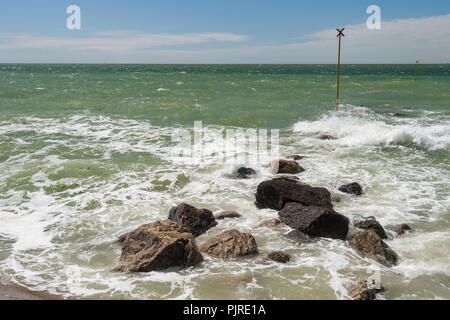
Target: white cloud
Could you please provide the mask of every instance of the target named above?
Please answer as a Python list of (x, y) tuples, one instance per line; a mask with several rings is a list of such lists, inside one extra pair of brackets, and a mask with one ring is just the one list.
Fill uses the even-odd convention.
[(35, 36), (28, 34), (4, 34), (0, 36), (3, 43), (0, 42), (0, 50), (8, 51), (27, 50), (45, 50), (54, 49), (60, 51), (66, 49), (70, 51), (96, 51), (99, 53), (132, 53), (140, 49), (146, 49), (158, 46), (167, 46), (196, 44), (212, 42), (234, 42), (247, 40), (247, 36), (228, 33), (209, 33), (172, 35), (166, 34), (144, 34), (127, 31), (114, 31), (95, 33), (89, 37), (80, 38)]
[[(0, 62), (99, 62), (122, 63), (336, 63), (337, 41), (335, 28), (303, 36), (304, 41), (284, 45), (256, 46), (246, 46), (241, 43), (239, 47), (189, 50), (178, 49), (182, 45), (206, 43), (215, 43), (215, 48), (222, 42), (240, 42), (248, 40), (248, 36), (229, 33), (212, 33), (169, 35), (155, 35), (121, 31), (98, 33), (86, 38), (63, 38), (39, 37), (28, 35), (0, 35)], [(351, 25), (346, 26), (345, 37), (343, 43), (343, 63), (412, 63), (417, 59), (424, 63), (448, 63), (450, 59), (450, 15), (413, 19), (382, 21), (382, 30), (368, 30), (365, 24)], [(157, 47), (162, 45), (175, 47), (162, 50)]]

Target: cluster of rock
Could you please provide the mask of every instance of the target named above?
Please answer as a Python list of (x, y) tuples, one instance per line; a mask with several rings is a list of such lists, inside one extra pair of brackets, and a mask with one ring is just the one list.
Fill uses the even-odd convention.
[[(135, 230), (124, 235), (118, 239), (122, 244), (122, 252), (119, 262), (112, 270), (124, 272), (146, 272), (163, 270), (173, 267), (193, 267), (203, 260), (202, 252), (211, 256), (221, 258), (231, 258), (258, 253), (256, 241), (252, 235), (247, 233), (242, 233), (234, 229), (226, 231), (210, 239), (199, 247), (196, 243), (196, 238), (218, 224), (210, 209), (199, 209), (184, 203), (170, 209), (168, 219), (142, 225)], [(217, 214), (218, 219), (240, 216), (236, 211)]]
[[(203, 261), (203, 254), (216, 258), (234, 258), (259, 254), (255, 238), (250, 234), (233, 229), (225, 231), (211, 238), (198, 247), (195, 239), (217, 225), (217, 220), (242, 217), (237, 211), (225, 211), (214, 215), (209, 209), (198, 209), (186, 203), (182, 203), (170, 209), (168, 219), (143, 225), (119, 238), (123, 248), (120, 259), (114, 270), (124, 272), (145, 272), (162, 270), (174, 267), (192, 267)], [(349, 233), (350, 224), (359, 229), (348, 238), (348, 245), (363, 257), (369, 258), (389, 267), (398, 264), (398, 256), (382, 239), (388, 239), (387, 233), (374, 217), (354, 216), (351, 223), (347, 217), (333, 210), (332, 194), (325, 188), (311, 186), (301, 182), (294, 176), (279, 176), (259, 184), (255, 196), (255, 204), (259, 209), (267, 208), (277, 210), (279, 218), (271, 219), (260, 223), (257, 227), (277, 228), (287, 226), (293, 229), (287, 236), (300, 242), (308, 242), (317, 237), (321, 237), (346, 241)], [(271, 163), (271, 168), (275, 174), (295, 174), (305, 170), (295, 161), (304, 158), (296, 155), (289, 157), (295, 160), (276, 160)], [(350, 290), (349, 296), (355, 299), (374, 299), (379, 290), (367, 287), (367, 282), (362, 281)], [(282, 251), (274, 251), (265, 256), (264, 260), (285, 263), (290, 262), (290, 255)], [(362, 187), (356, 183), (339, 186), (339, 191), (357, 195), (362, 195)], [(237, 170), (236, 177), (242, 179), (252, 178), (256, 173), (254, 169), (242, 167)], [(403, 224), (392, 229), (399, 235), (410, 229), (407, 225)]]

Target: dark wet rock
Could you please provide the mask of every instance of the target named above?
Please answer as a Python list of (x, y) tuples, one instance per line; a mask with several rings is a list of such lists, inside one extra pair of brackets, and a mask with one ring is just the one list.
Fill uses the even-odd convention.
[(203, 257), (197, 247), (192, 233), (182, 233), (178, 231), (178, 225), (170, 220), (164, 220), (148, 224), (143, 225), (128, 234), (123, 244), (121, 257), (119, 263), (113, 270), (123, 272), (146, 272), (162, 270), (172, 267), (187, 267), (194, 266), (202, 261)]
[(198, 209), (186, 203), (183, 203), (170, 209), (168, 219), (174, 221), (178, 226), (180, 232), (187, 232), (191, 233), (196, 237), (204, 233), (209, 229), (217, 225), (217, 223), (212, 212), (207, 209)]
[(290, 255), (282, 251), (274, 251), (270, 253), (269, 253), (266, 258), (274, 261), (282, 263), (286, 263), (290, 261)]
[(356, 182), (354, 182), (352, 183), (340, 186), (338, 189), (340, 191), (346, 193), (357, 195), (362, 195), (362, 187)]
[(318, 139), (323, 140), (335, 140), (338, 139), (330, 135), (326, 134), (321, 134), (323, 135), (318, 136)]
[(239, 179), (247, 179), (252, 177), (256, 175), (256, 171), (254, 169), (250, 168), (241, 167), (237, 169), (236, 176)]
[(224, 232), (212, 238), (202, 245), (200, 248), (201, 251), (211, 256), (219, 258), (231, 258), (258, 253), (256, 241), (252, 235), (248, 233), (242, 233), (238, 231), (233, 229)]
[(285, 235), (288, 238), (301, 244), (302, 243), (308, 243), (312, 241), (312, 239), (306, 234), (300, 231), (296, 230), (293, 230), (291, 231)]
[(356, 284), (348, 290), (348, 294), (352, 300), (364, 300), (362, 301), (375, 300), (376, 298), (376, 294), (384, 291), (384, 288), (380, 286), (382, 285), (377, 286), (374, 282), (374, 280), (365, 280), (367, 281), (361, 280)]
[(297, 161), (301, 160), (305, 158), (305, 156), (296, 155), (292, 155), (287, 157), (289, 159), (293, 159), (291, 160)]
[(331, 199), (331, 194), (327, 189), (323, 188), (312, 187), (304, 183), (285, 180), (280, 180), (275, 179), (271, 180), (265, 181), (258, 185), (255, 197), (256, 199), (255, 203), (258, 208), (268, 208), (280, 211), (287, 202), (295, 202), (302, 203), (306, 205), (314, 205), (328, 208), (332, 208)]
[(367, 257), (376, 261), (386, 266), (390, 267), (398, 264), (398, 256), (380, 237), (374, 230), (370, 229), (363, 231), (359, 231), (353, 234), (349, 242), (350, 247), (351, 247), (363, 257)]
[(384, 229), (380, 223), (375, 219), (376, 218), (371, 216), (369, 217), (355, 216), (353, 219), (353, 225), (358, 228), (367, 230), (370, 229), (374, 230), (382, 239), (388, 239), (388, 237)]
[(296, 174), (305, 171), (296, 161), (286, 160), (279, 159), (281, 160), (276, 160), (272, 161), (271, 165), (271, 169), (274, 174)]
[(120, 235), (117, 240), (118, 242), (123, 244), (125, 242), (126, 238), (127, 237), (129, 233), (125, 233), (121, 235)]
[(277, 218), (272, 219), (266, 220), (262, 222), (255, 227), (259, 228), (261, 227), (272, 228), (280, 228), (284, 226), (282, 222)]
[(401, 235), (405, 233), (405, 231), (411, 230), (411, 228), (406, 224), (402, 224), (395, 226), (391, 229), (399, 235)]
[(235, 211), (223, 211), (215, 215), (215, 219), (217, 220), (221, 220), (227, 218), (238, 218), (242, 215)]
[(330, 208), (326, 208), (315, 206), (306, 206), (300, 203), (287, 203), (279, 213), (280, 220), (287, 225), (312, 237), (323, 237), (335, 239), (345, 240), (347, 233), (348, 233), (349, 219)]

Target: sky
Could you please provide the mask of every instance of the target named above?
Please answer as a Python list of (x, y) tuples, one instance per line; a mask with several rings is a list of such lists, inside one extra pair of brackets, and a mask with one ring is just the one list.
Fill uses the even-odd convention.
[[(332, 63), (336, 63), (337, 41), (335, 27), (346, 27), (342, 56), (342, 63), (415, 63), (416, 59), (424, 63), (450, 63), (450, 0), (421, 1), (415, 0), (344, 0), (340, 1), (262, 0), (99, 0), (14, 0), (0, 3), (0, 63)], [(369, 30), (366, 24), (368, 17), (367, 8), (371, 5), (378, 5), (381, 11), (381, 29)], [(68, 30), (66, 22), (70, 15), (65, 10), (71, 5), (79, 6), (81, 13), (81, 29)]]

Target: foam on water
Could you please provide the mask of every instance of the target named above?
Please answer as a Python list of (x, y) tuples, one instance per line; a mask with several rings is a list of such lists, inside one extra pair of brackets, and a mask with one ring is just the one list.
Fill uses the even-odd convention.
[[(391, 116), (377, 114), (366, 108), (348, 106), (339, 112), (328, 114), (314, 121), (300, 121), (281, 135), (280, 155), (301, 154), (308, 156), (299, 163), (307, 170), (299, 176), (302, 181), (318, 186), (325, 186), (342, 197), (342, 202), (336, 205), (336, 210), (350, 217), (357, 214), (375, 216), (384, 226), (407, 222), (415, 231), (388, 243), (402, 256), (400, 265), (390, 270), (368, 259), (362, 259), (343, 242), (323, 239), (307, 244), (298, 244), (284, 235), (290, 229), (274, 230), (254, 227), (260, 222), (278, 216), (274, 210), (258, 210), (254, 205), (254, 193), (259, 183), (272, 176), (268, 168), (261, 165), (255, 178), (247, 180), (234, 180), (233, 173), (237, 164), (218, 161), (214, 155), (218, 144), (206, 135), (204, 147), (205, 162), (200, 166), (170, 156), (174, 145), (170, 140), (174, 128), (154, 126), (148, 121), (106, 117), (87, 113), (63, 119), (46, 119), (35, 117), (25, 117), (0, 122), (0, 135), (28, 132), (18, 144), (29, 144), (25, 150), (18, 146), (9, 158), (0, 163), (1, 212), (0, 239), (7, 239), (2, 248), (9, 254), (0, 261), (0, 272), (17, 283), (69, 297), (98, 297), (162, 299), (211, 298), (285, 299), (346, 298), (347, 286), (377, 269), (388, 279), (415, 279), (424, 276), (448, 275), (449, 225), (448, 167), (430, 161), (426, 153), (449, 148), (449, 119), (441, 119), (431, 126), (426, 117), (397, 119)], [(242, 213), (242, 218), (221, 221), (219, 225), (198, 238), (199, 243), (227, 229), (234, 228), (254, 234), (262, 254), (281, 249), (291, 254), (293, 260), (286, 265), (260, 263), (255, 258), (224, 261), (208, 258), (198, 267), (180, 271), (125, 275), (110, 272), (120, 255), (120, 247), (115, 241), (117, 236), (143, 223), (167, 218), (170, 207), (182, 202), (217, 211), (236, 210)], [(340, 193), (337, 188), (341, 182), (359, 181), (366, 192), (363, 197), (353, 197)], [(335, 136), (337, 140), (322, 141), (314, 137), (326, 133)], [(221, 126), (207, 126), (206, 131), (223, 130)], [(266, 154), (260, 164), (269, 163), (273, 158)], [(37, 140), (39, 145), (29, 149)]]

